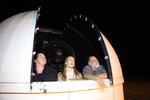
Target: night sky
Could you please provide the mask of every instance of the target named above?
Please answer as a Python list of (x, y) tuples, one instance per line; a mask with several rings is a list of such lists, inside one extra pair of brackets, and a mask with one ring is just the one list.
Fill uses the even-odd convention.
[(148, 2), (143, 2), (145, 1), (140, 2), (136, 1), (137, 2), (126, 1), (118, 2), (110, 1), (112, 2), (105, 1), (93, 2), (95, 1), (87, 2), (88, 1), (82, 2), (73, 1), (67, 2), (54, 2), (46, 0), (24, 0), (26, 1), (20, 0), (2, 0), (0, 4), (1, 8), (0, 21), (2, 21), (7, 18), (15, 14), (22, 12), (32, 10), (36, 10), (40, 5), (42, 14), (41, 17), (42, 18), (41, 22), (40, 22), (42, 26), (47, 26), (51, 28), (61, 28), (66, 22), (69, 18), (76, 14), (82, 14), (90, 17), (95, 23), (110, 42), (114, 48), (119, 58), (120, 62), (121, 63), (124, 76), (125, 79), (134, 78), (149, 78), (150, 74), (149, 70), (148, 70), (150, 66), (148, 62), (149, 56), (149, 51), (150, 51), (148, 47), (149, 45), (148, 43), (150, 31), (149, 32), (150, 23), (149, 18), (150, 20), (150, 3)]

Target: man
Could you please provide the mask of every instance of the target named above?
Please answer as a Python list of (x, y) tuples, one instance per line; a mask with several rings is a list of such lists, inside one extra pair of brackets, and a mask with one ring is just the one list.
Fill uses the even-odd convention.
[(89, 79), (98, 81), (99, 84), (102, 88), (104, 85), (104, 84), (102, 80), (103, 79), (107, 78), (107, 74), (106, 70), (105, 70), (103, 65), (99, 64), (99, 63), (98, 59), (94, 56), (90, 56), (88, 60), (88, 65), (86, 65), (83, 69), (83, 75), (85, 79)]
[(48, 66), (47, 63), (46, 55), (42, 52), (40, 52), (36, 54), (35, 57), (35, 61), (34, 59), (35, 65), (33, 69), (32, 78), (32, 79), (33, 82), (38, 81), (42, 81), (40, 82), (47, 81), (57, 81), (57, 70), (52, 67), (53, 66)]

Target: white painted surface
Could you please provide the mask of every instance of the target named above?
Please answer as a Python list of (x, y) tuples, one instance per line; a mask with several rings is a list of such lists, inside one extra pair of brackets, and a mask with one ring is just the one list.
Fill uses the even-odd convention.
[[(29, 81), (30, 83), (31, 65), (32, 59), (33, 41), (35, 28), (37, 11), (30, 11), (28, 12), (24, 12), (13, 16), (4, 21), (0, 24), (0, 91), (1, 91), (5, 90), (10, 91), (6, 89), (10, 87), (11, 91), (19, 91), (17, 90), (23, 91), (28, 91), (30, 90), (30, 86)], [(22, 90), (20, 89), (19, 90), (21, 84), (22, 85), (25, 87)], [(5, 83), (5, 87), (4, 85)], [(11, 83), (11, 87), (10, 85)]]

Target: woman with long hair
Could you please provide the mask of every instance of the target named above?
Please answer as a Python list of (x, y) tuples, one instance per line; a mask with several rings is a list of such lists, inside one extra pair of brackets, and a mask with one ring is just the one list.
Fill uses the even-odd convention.
[(58, 74), (58, 81), (62, 81), (73, 80), (79, 80), (83, 78), (81, 73), (79, 72), (75, 66), (75, 58), (73, 56), (69, 56), (65, 59), (63, 71), (59, 73)]

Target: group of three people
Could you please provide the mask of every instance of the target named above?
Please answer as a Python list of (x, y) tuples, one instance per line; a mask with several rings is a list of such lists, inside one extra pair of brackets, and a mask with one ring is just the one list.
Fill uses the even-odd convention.
[(98, 84), (99, 82), (101, 86), (103, 84), (102, 79), (107, 78), (107, 73), (104, 67), (104, 66), (101, 65), (98, 60), (95, 56), (90, 56), (88, 60), (88, 64), (84, 67), (83, 68), (82, 75), (77, 69), (75, 63), (75, 58), (72, 56), (68, 56), (65, 60), (63, 70), (61, 72), (57, 73), (57, 70), (51, 65), (48, 66), (47, 64), (47, 60), (46, 55), (42, 52), (40, 52), (36, 54), (34, 62), (35, 62), (35, 67), (34, 65), (32, 76), (33, 76), (32, 79), (33, 82), (38, 81), (61, 81), (74, 80), (89, 79), (98, 81)]

